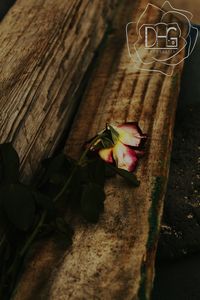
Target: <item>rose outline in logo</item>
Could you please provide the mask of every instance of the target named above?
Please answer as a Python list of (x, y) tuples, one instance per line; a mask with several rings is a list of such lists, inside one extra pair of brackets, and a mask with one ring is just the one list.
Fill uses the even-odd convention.
[[(173, 74), (175, 66), (176, 66), (189, 57), (189, 56), (193, 51), (197, 41), (198, 35), (198, 29), (191, 24), (191, 20), (193, 16), (189, 11), (174, 8), (169, 2), (170, 1), (165, 1), (161, 8), (160, 8), (153, 4), (149, 3), (143, 12), (140, 16), (137, 22), (129, 22), (126, 26), (126, 36), (128, 49), (128, 53), (131, 59), (136, 63), (135, 57), (136, 55), (141, 65), (138, 68), (138, 69), (150, 72), (158, 72), (165, 75), (170, 76)], [(182, 35), (181, 28), (177, 22), (173, 22), (177, 27), (181, 34), (180, 34), (179, 38), (182, 44), (178, 51), (171, 55), (167, 57), (162, 58), (162, 56), (159, 58), (155, 58), (149, 50), (148, 55), (144, 56), (144, 48), (146, 47), (141, 48), (141, 42), (143, 38), (141, 32), (144, 26), (154, 26), (160, 24), (167, 27), (171, 23), (167, 22), (164, 22), (167, 17), (174, 16), (175, 14), (180, 16), (184, 19), (186, 26), (187, 30), (184, 37)], [(161, 15), (160, 22), (147, 24), (142, 22), (142, 20), (149, 9), (156, 9)], [(137, 41), (133, 44), (134, 56), (131, 50), (129, 38), (128, 31), (130, 24), (131, 26), (135, 25), (136, 32), (138, 37)], [(147, 64), (150, 66), (155, 63), (158, 62), (163, 65), (167, 65), (172, 68), (162, 71), (164, 70), (153, 68), (147, 68)], [(192, 29), (195, 36), (193, 42), (190, 34)], [(182, 51), (184, 51), (184, 56), (177, 55)], [(160, 48), (152, 48), (155, 50)], [(151, 59), (153, 61), (147, 61)], [(168, 8), (166, 12), (166, 7)]]

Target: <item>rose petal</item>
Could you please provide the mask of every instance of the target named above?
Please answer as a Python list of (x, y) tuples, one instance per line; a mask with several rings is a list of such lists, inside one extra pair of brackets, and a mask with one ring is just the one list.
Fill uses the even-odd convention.
[(113, 154), (113, 148), (105, 148), (100, 150), (99, 151), (99, 155), (101, 158), (102, 159), (108, 163), (112, 163), (114, 162), (112, 152)]
[(128, 171), (131, 172), (135, 170), (138, 160), (136, 153), (134, 150), (120, 142), (119, 142), (114, 146), (113, 151), (113, 156), (116, 163), (117, 167)]
[(129, 122), (131, 123), (126, 123), (116, 126), (111, 125), (119, 134), (119, 140), (126, 145), (137, 147), (141, 146), (142, 145), (140, 144), (146, 140), (146, 135), (142, 133), (141, 129), (139, 127), (137, 122)]

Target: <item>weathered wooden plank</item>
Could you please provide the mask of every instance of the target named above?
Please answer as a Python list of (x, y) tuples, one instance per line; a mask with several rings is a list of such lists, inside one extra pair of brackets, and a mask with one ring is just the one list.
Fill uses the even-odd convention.
[[(185, 0), (171, 0), (170, 2), (173, 7), (179, 9), (186, 10), (192, 13), (193, 15), (192, 23), (195, 24), (199, 24), (200, 22), (200, 8), (198, 4), (199, 4), (198, 0), (193, 0), (189, 1)], [(164, 1), (160, 0), (154, 0), (150, 2), (160, 6), (161, 5), (162, 5)]]
[(0, 28), (0, 103), (0, 142), (12, 141), (21, 158), (23, 175), (26, 179), (32, 176), (42, 158), (49, 155), (54, 150), (63, 131), (70, 122), (77, 105), (78, 98), (77, 94), (84, 75), (94, 56), (95, 52), (102, 40), (115, 5), (115, 0), (104, 1), (74, 0), (67, 1), (59, 0), (18, 0), (1, 23)]
[[(130, 21), (136, 21), (146, 6), (147, 1), (135, 2), (131, 0), (126, 0), (119, 7), (112, 30), (102, 51), (85, 93), (66, 146), (66, 153), (78, 158), (83, 143), (88, 139), (104, 128), (107, 122), (120, 123), (126, 121), (138, 121), (143, 131), (148, 133), (148, 139), (146, 155), (141, 161), (136, 173), (141, 182), (140, 187), (136, 189), (126, 185), (120, 178), (113, 178), (108, 181), (106, 187), (106, 194), (105, 211), (97, 225), (88, 225), (70, 214), (69, 218), (74, 227), (75, 233), (72, 245), (65, 254), (60, 264), (38, 294), (43, 299), (149, 299), (151, 291), (154, 272), (154, 262), (161, 215), (167, 180), (175, 114), (182, 64), (177, 67), (173, 76), (169, 77), (158, 73), (135, 72), (135, 67), (128, 54), (125, 33), (125, 25)], [(42, 249), (40, 254), (34, 258), (33, 263), (28, 267), (19, 284), (15, 299), (33, 299), (37, 294), (37, 287), (39, 281), (37, 272), (45, 268), (46, 264), (45, 260), (46, 256), (55, 256)], [(154, 66), (166, 71), (172, 67), (166, 65), (160, 66), (157, 62)], [(151, 14), (147, 18), (156, 22), (158, 15)], [(38, 265), (36, 257), (40, 257), (40, 263), (42, 267), (34, 268), (34, 263)], [(137, 39), (136, 32), (132, 32), (132, 42)]]

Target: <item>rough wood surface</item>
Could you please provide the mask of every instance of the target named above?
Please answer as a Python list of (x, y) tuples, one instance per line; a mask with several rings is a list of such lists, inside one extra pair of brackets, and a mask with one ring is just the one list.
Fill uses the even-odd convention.
[[(174, 7), (175, 8), (179, 9), (186, 10), (192, 13), (193, 15), (192, 23), (195, 24), (199, 24), (200, 22), (200, 10), (199, 1), (197, 0), (193, 0), (189, 1), (185, 0), (170, 0), (170, 2)], [(151, 3), (155, 3), (157, 5), (162, 5), (164, 1), (160, 0), (152, 0)]]
[[(97, 64), (87, 88), (67, 142), (66, 152), (78, 158), (83, 143), (88, 139), (104, 128), (107, 122), (120, 123), (126, 121), (138, 121), (143, 131), (149, 134), (145, 157), (141, 160), (136, 173), (142, 184), (135, 190), (118, 177), (110, 179), (106, 185), (106, 194), (105, 211), (97, 225), (88, 225), (70, 214), (69, 221), (73, 225), (75, 233), (72, 245), (61, 260), (49, 279), (43, 286), (39, 293), (37, 287), (41, 281), (34, 266), (37, 261), (37, 256), (22, 277), (14, 300), (27, 299), (51, 299), (55, 300), (74, 299), (135, 299), (149, 299), (151, 291), (154, 273), (154, 262), (161, 215), (167, 180), (175, 114), (182, 64), (176, 68), (172, 77), (157, 73), (153, 74), (135, 71), (135, 67), (128, 54), (126, 42), (125, 26), (128, 22), (137, 20), (148, 1), (134, 2), (130, 0), (125, 0), (119, 8), (112, 29), (98, 59)], [(39, 256), (43, 265), (39, 268), (39, 272), (45, 268), (45, 259), (48, 254), (44, 251)], [(148, 14), (149, 20), (157, 20), (158, 15)], [(165, 65), (161, 66), (156, 63), (164, 71), (172, 67)], [(138, 39), (134, 31), (131, 37), (132, 41)]]
[(115, 4), (115, 0), (92, 1), (86, 0), (72, 0), (68, 1), (58, 0), (18, 0), (8, 13), (0, 25), (0, 112), (0, 142), (12, 141), (20, 155), (24, 177), (28, 178), (34, 173), (38, 166), (38, 162), (44, 157), (48, 156), (54, 150), (63, 131), (70, 122), (77, 105), (78, 98), (77, 94), (84, 75), (94, 56), (95, 52), (102, 40)]

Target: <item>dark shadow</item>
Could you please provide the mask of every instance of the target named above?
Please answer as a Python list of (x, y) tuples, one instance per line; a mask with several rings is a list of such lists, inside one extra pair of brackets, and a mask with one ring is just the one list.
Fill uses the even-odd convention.
[(0, 22), (6, 14), (10, 8), (15, 2), (17, 0), (0, 0)]
[(155, 300), (200, 300), (200, 254), (199, 254), (188, 257), (183, 260), (179, 260), (172, 262), (166, 262), (161, 264), (157, 264), (156, 269), (156, 274), (154, 290), (152, 299)]
[(200, 166), (197, 161), (200, 159), (200, 139), (199, 139), (200, 125), (200, 37), (193, 53), (185, 62), (177, 111), (172, 154), (169, 179), (164, 208), (163, 222), (170, 228), (172, 234), (161, 233), (157, 255), (156, 268), (156, 273), (152, 300), (200, 300), (200, 182), (199, 178)]

